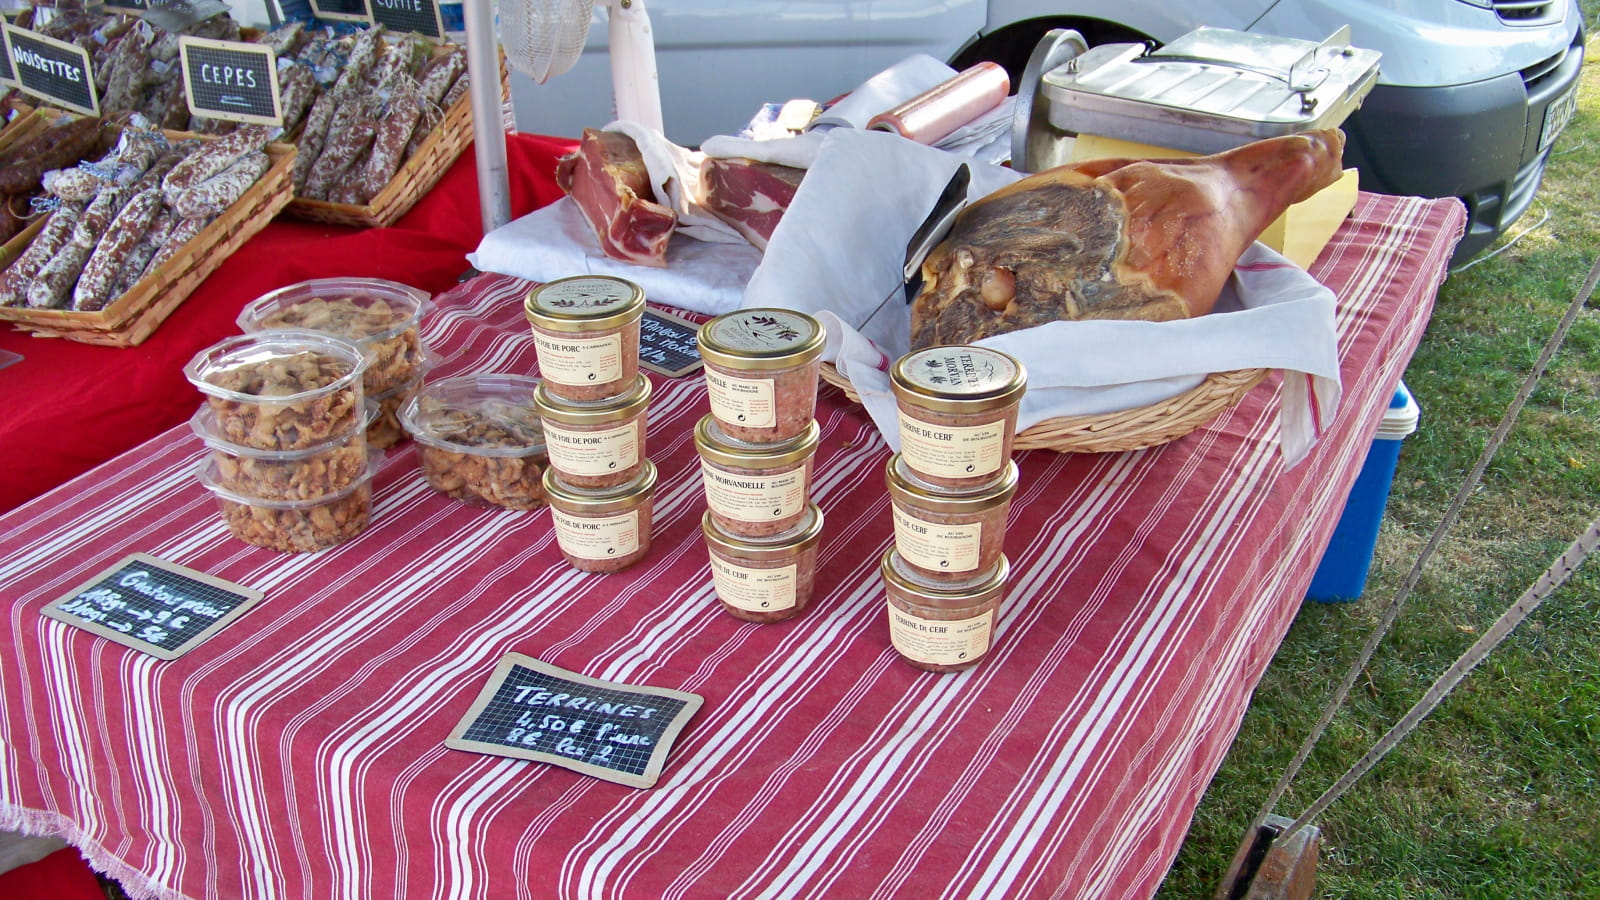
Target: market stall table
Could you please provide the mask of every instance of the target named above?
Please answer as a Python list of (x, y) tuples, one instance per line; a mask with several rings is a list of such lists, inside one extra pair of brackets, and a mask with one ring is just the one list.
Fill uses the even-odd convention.
[[(352, 543), (311, 555), (279, 555), (234, 541), (192, 474), (201, 445), (180, 427), (2, 518), (0, 661), (0, 828), (60, 832), (136, 891), (164, 897), (605, 897), (870, 896), (1148, 897), (1160, 882), (1311, 577), (1379, 420), (1422, 333), (1464, 214), (1457, 203), (1366, 195), (1313, 272), (1336, 292), (1345, 396), (1334, 426), (1303, 464), (1286, 471), (1277, 448), (1276, 377), (1197, 433), (1153, 450), (1097, 455), (1025, 452), (1005, 550), (1014, 564), (991, 656), (962, 675), (926, 674), (902, 662), (890, 645), (876, 560), (892, 539), (882, 468), (889, 452), (863, 412), (830, 387), (822, 392), (815, 497), (827, 515), (814, 604), (799, 620), (769, 625), (744, 624), (719, 611), (698, 526), (703, 504), (691, 427), (707, 406), (699, 379), (656, 379), (647, 452), (661, 472), (653, 547), (640, 565), (614, 575), (578, 574), (559, 556), (546, 513), (472, 509), (432, 492), (418, 472), (412, 444), (391, 449), (376, 477), (374, 525)], [(447, 749), (443, 743), (502, 657), (515, 651), (590, 676), (693, 692), (705, 698), (652, 789), (630, 788), (539, 763)], [(267, 598), (186, 656), (164, 663), (39, 614), (42, 607), (131, 551), (144, 551), (263, 591)], [(445, 358), (439, 373), (533, 370), (534, 352), (520, 304), (528, 283), (486, 275), (445, 294), (424, 329)]]

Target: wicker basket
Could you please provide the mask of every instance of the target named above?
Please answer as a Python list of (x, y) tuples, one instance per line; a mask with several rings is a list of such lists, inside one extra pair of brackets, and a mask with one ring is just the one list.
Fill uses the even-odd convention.
[[(31, 136), (55, 120), (55, 114), (45, 110), (24, 108), (0, 131), (0, 152), (14, 144)], [(0, 271), (9, 266), (28, 246), (49, 216), (39, 215), (31, 223), (0, 246)]]
[[(60, 337), (85, 343), (131, 348), (143, 342), (230, 254), (263, 228), (289, 203), (292, 191), (291, 179), (296, 149), (290, 144), (272, 143), (265, 148), (272, 160), (271, 168), (237, 202), (142, 280), (98, 312), (0, 307), (0, 318), (41, 336)], [(169, 137), (180, 138), (194, 136), (168, 131)]]
[[(392, 225), (434, 187), (474, 138), (470, 91), (458, 98), (416, 152), (406, 159), (385, 187), (363, 205), (339, 203), (295, 196), (287, 208), (286, 214), (294, 218), (329, 224), (362, 227), (386, 227)], [(502, 98), (510, 98), (509, 74), (502, 51), (500, 62)]]
[[(1231, 407), (1269, 374), (1268, 369), (1256, 368), (1212, 374), (1190, 390), (1161, 402), (1138, 408), (1100, 414), (1052, 418), (1041, 421), (1019, 433), (1014, 442), (1014, 450), (1045, 449), (1061, 452), (1112, 452), (1141, 449), (1166, 443), (1188, 434)], [(859, 402), (860, 396), (832, 364), (823, 364), (822, 379), (840, 388), (853, 402)]]

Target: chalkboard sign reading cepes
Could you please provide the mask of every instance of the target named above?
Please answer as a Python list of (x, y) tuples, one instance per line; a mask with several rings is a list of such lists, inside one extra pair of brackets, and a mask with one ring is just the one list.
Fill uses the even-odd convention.
[(125, 558), (43, 609), (42, 614), (165, 660), (181, 656), (252, 607), (264, 594), (140, 552)]
[(195, 116), (264, 125), (282, 125), (281, 103), (274, 50), (268, 45), (205, 39), (184, 35), (178, 40), (189, 109)]
[(441, 14), (437, 0), (369, 0), (369, 8), (373, 21), (395, 32), (415, 32), (434, 39), (444, 39), (444, 30)]
[(94, 82), (90, 57), (84, 48), (24, 29), (5, 24), (4, 29), (7, 59), (17, 84), (23, 91), (65, 108), (93, 116), (99, 115), (98, 98)]
[(620, 684), (577, 674), (522, 654), (505, 655), (475, 702), (445, 742), (449, 748), (546, 762), (605, 780), (642, 788), (651, 787), (657, 780), (674, 739), (703, 702), (698, 695), (665, 688)]

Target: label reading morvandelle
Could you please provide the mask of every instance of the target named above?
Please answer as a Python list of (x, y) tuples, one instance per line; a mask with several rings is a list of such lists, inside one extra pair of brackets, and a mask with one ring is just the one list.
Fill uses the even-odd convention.
[(941, 477), (976, 477), (999, 471), (1005, 463), (1004, 450), (1005, 422), (998, 421), (982, 425), (961, 427), (931, 424), (900, 413), (899, 418), (899, 433), (903, 460), (915, 471)]
[(569, 431), (545, 418), (544, 429), (547, 451), (552, 465), (560, 472), (583, 476), (601, 476), (630, 468), (638, 463), (640, 458), (640, 429), (637, 420), (614, 428), (596, 431)]
[(636, 509), (615, 516), (599, 518), (575, 517), (567, 515), (552, 507), (551, 511), (559, 546), (569, 555), (584, 559), (598, 560), (623, 558), (639, 549), (639, 515)]
[(790, 609), (796, 605), (797, 566), (793, 564), (774, 568), (751, 568), (738, 566), (720, 559), (713, 555), (710, 559), (714, 586), (719, 598), (729, 605), (739, 609), (755, 612), (772, 612)]
[(772, 427), (776, 425), (776, 414), (774, 380), (770, 378), (746, 378), (730, 377), (706, 367), (705, 374), (711, 410), (717, 419), (749, 427)]
[(535, 329), (533, 333), (540, 371), (543, 377), (553, 382), (566, 385), (581, 385), (602, 384), (619, 380), (623, 375), (622, 354), (622, 339), (619, 332), (594, 338), (565, 335), (548, 335)]
[(799, 513), (806, 502), (804, 467), (774, 475), (741, 475), (720, 471), (702, 460), (702, 473), (708, 506), (719, 515), (739, 521), (756, 523), (780, 519)]
[(890, 604), (888, 608), (891, 642), (897, 651), (909, 659), (934, 665), (957, 665), (981, 657), (990, 647), (994, 613), (993, 608), (972, 618), (957, 620), (930, 620), (911, 615)]
[(895, 546), (901, 557), (913, 565), (929, 570), (945, 572), (966, 572), (978, 569), (982, 529), (981, 522), (962, 525), (946, 525), (929, 522), (909, 515), (896, 506), (893, 510)]

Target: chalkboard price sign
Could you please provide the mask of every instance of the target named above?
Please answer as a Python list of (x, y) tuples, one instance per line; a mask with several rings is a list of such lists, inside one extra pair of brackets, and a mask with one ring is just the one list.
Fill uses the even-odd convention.
[(282, 125), (281, 102), (274, 51), (268, 45), (197, 38), (185, 35), (178, 40), (189, 109), (195, 116), (266, 125)]
[(369, 11), (367, 0), (310, 0), (313, 16), (321, 19), (372, 23), (372, 17)]
[(522, 654), (505, 655), (473, 705), (444, 743), (454, 749), (541, 761), (625, 785), (647, 788), (656, 783), (674, 739), (703, 702), (698, 695), (671, 689), (620, 684), (577, 674)]
[(264, 594), (140, 552), (125, 558), (43, 609), (42, 614), (165, 660), (181, 656), (252, 607)]
[(108, 12), (139, 13), (149, 9), (148, 0), (110, 0), (102, 4), (102, 9)]
[(641, 321), (640, 365), (664, 375), (675, 377), (697, 370), (702, 364), (697, 345), (698, 325), (688, 320), (647, 308)]
[(26, 92), (68, 109), (94, 116), (100, 115), (90, 57), (84, 48), (7, 24), (4, 28), (7, 59), (19, 87)]
[(444, 39), (444, 30), (438, 0), (369, 0), (369, 10), (373, 21), (395, 32), (415, 32), (434, 39)]

